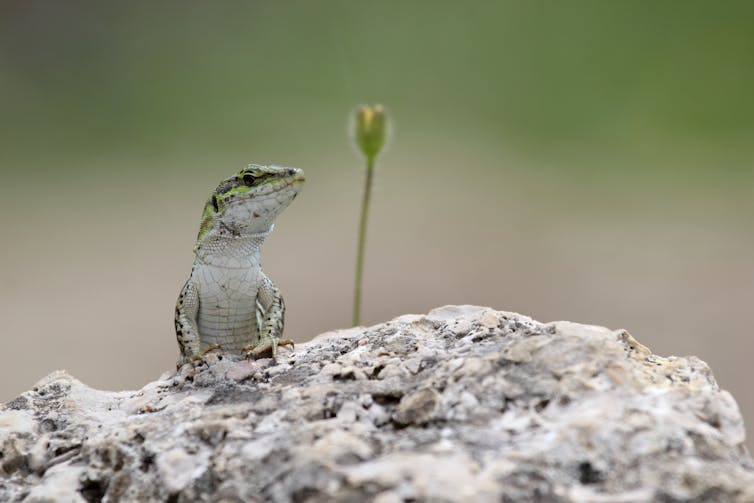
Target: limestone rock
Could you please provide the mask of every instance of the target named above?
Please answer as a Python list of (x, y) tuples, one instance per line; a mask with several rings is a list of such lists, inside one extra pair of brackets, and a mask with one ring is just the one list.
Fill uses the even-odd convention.
[(326, 333), (288, 353), (283, 348), (277, 360), (238, 361), (212, 352), (203, 364), (187, 365), (134, 392), (106, 392), (90, 388), (64, 372), (55, 372), (0, 409), (0, 501), (358, 501), (651, 502), (754, 502), (754, 466), (744, 447), (744, 425), (733, 397), (717, 385), (707, 365), (697, 358), (657, 357), (625, 331), (566, 322), (540, 323), (521, 315), (472, 306), (446, 306), (424, 316), (408, 315), (377, 326)]

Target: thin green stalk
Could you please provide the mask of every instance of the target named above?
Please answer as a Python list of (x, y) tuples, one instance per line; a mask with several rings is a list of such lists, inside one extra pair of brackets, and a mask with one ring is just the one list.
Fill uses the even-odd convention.
[(371, 190), (373, 175), (374, 157), (367, 157), (367, 166), (365, 186), (362, 200), (360, 220), (357, 249), (353, 311), (352, 321), (354, 326), (360, 325), (361, 296), (363, 269), (365, 246), (366, 231), (371, 194)]
[(357, 108), (354, 117), (353, 129), (355, 142), (366, 160), (366, 178), (362, 202), (357, 248), (353, 311), (352, 320), (354, 326), (360, 325), (361, 295), (367, 224), (375, 160), (385, 141), (386, 131), (386, 116), (384, 108), (380, 105), (369, 106), (363, 105)]

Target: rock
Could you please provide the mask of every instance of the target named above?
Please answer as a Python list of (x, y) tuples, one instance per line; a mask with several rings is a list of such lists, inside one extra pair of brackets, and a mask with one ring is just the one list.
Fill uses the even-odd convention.
[(754, 466), (744, 447), (744, 425), (733, 396), (719, 388), (706, 364), (697, 358), (661, 357), (653, 354), (625, 331), (566, 322), (540, 323), (524, 316), (473, 306), (447, 306), (423, 315), (406, 315), (384, 324), (324, 334), (290, 352), (282, 348), (278, 360), (236, 361), (217, 352), (198, 366), (187, 365), (134, 392), (106, 392), (90, 388), (64, 372), (55, 372), (0, 409), (0, 501), (367, 501), (641, 502), (660, 501), (754, 502)]

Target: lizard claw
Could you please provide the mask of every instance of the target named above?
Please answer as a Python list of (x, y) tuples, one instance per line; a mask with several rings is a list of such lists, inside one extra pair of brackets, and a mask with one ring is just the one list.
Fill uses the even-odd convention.
[(277, 347), (288, 345), (293, 349), (295, 346), (294, 342), (290, 339), (279, 339), (274, 336), (267, 335), (262, 337), (257, 344), (247, 346), (242, 349), (247, 359), (261, 354), (270, 351), (273, 359), (276, 359), (277, 351)]

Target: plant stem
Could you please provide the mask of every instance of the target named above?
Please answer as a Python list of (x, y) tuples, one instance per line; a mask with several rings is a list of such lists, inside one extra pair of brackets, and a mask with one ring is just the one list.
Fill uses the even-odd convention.
[(366, 232), (368, 212), (370, 202), (374, 163), (374, 158), (367, 157), (366, 169), (366, 178), (364, 191), (362, 201), (357, 249), (353, 311), (352, 321), (354, 326), (360, 325), (361, 298), (361, 291), (363, 271)]

